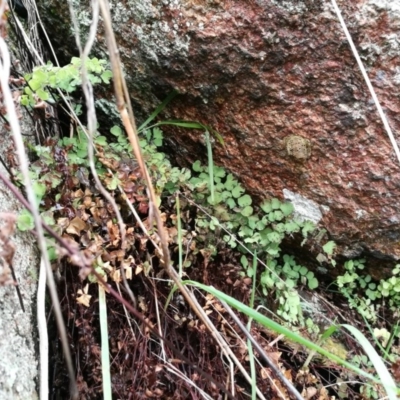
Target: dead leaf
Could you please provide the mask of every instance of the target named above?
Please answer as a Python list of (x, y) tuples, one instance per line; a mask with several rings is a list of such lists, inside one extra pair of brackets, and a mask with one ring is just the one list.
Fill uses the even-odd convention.
[(90, 305), (90, 300), (92, 296), (88, 294), (88, 290), (89, 284), (88, 284), (82, 289), (84, 290), (80, 289), (78, 290), (77, 294), (81, 296), (77, 297), (77, 302), (87, 307), (91, 306)]
[(70, 222), (66, 230), (67, 233), (79, 236), (82, 230), (86, 230), (88, 228), (87, 227), (85, 223), (81, 218), (77, 217), (74, 217)]
[(310, 400), (311, 398), (317, 394), (317, 389), (314, 387), (308, 387), (304, 389), (301, 394), (305, 399), (306, 400)]

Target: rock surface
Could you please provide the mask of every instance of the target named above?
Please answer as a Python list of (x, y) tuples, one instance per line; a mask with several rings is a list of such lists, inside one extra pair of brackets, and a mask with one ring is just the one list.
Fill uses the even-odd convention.
[[(357, 257), (364, 251), (380, 258), (400, 258), (400, 206), (396, 201), (400, 193), (400, 172), (398, 163), (361, 74), (330, 3), (317, 0), (292, 1), (274, 0), (226, 1), (187, 0), (140, 1), (111, 2), (114, 26), (132, 99), (144, 117), (174, 88), (182, 94), (168, 108), (167, 117), (199, 121), (212, 127), (222, 135), (226, 147), (215, 145), (215, 160), (236, 174), (244, 184), (257, 198), (286, 196), (301, 198), (306, 214), (308, 201), (313, 215), (320, 215), (320, 222), (340, 246), (340, 252), (347, 257)], [(399, 55), (400, 7), (397, 0), (361, 0), (349, 2), (341, 0), (339, 6), (394, 131), (400, 131), (400, 59)], [(55, 0), (50, 4), (41, 0), (44, 21), (57, 51), (65, 57), (76, 54), (67, 3)], [(174, 147), (178, 163), (189, 163), (206, 153), (201, 132), (168, 129), (170, 143)], [(84, 36), (90, 24), (90, 10), (81, 8), (77, 15)], [(95, 50), (96, 56), (107, 57), (104, 35), (99, 31)]]
[[(22, 311), (18, 298), (15, 286), (10, 284), (0, 285), (0, 399), (27, 400), (38, 400), (37, 387), (38, 372), (37, 337), (35, 310), (38, 267), (38, 253), (34, 242), (28, 233), (17, 232), (10, 238), (16, 250), (13, 261), (13, 265), (23, 300), (25, 312)], [(18, 213), (21, 209), (19, 202), (13, 196), (0, 180), (0, 213)], [(0, 155), (5, 160), (7, 152), (11, 145), (11, 133), (4, 129), (0, 129)], [(21, 122), (22, 134), (30, 134), (34, 128), (32, 121), (25, 112), (25, 117)], [(0, 280), (5, 277), (5, 265), (0, 261)], [(1, 163), (0, 169), (3, 174), (8, 175)], [(0, 217), (0, 229), (4, 228), (4, 221)], [(0, 242), (0, 251), (4, 250), (4, 243)]]

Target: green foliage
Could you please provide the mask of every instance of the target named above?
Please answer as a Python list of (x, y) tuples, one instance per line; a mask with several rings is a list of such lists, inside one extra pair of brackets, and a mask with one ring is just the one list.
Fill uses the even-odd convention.
[(378, 282), (374, 281), (370, 274), (364, 275), (359, 272), (365, 268), (365, 259), (360, 260), (350, 260), (345, 263), (344, 268), (346, 272), (337, 278), (337, 283), (339, 290), (348, 300), (350, 307), (356, 309), (362, 316), (371, 321), (376, 321), (378, 315), (376, 314), (381, 304), (376, 304), (375, 300), (385, 298), (391, 311), (395, 312), (400, 306), (400, 264), (396, 265), (392, 272), (392, 276), (386, 280), (382, 279)]
[[(32, 73), (25, 75), (25, 79), (27, 83), (24, 93), (21, 97), (21, 105), (34, 107), (39, 100), (51, 102), (58, 99), (57, 95), (50, 93), (50, 89), (59, 89), (67, 94), (76, 90), (81, 83), (81, 58), (72, 57), (70, 64), (63, 67), (59, 67), (53, 66), (50, 62), (44, 66), (35, 67)], [(90, 82), (94, 85), (101, 83), (109, 83), (112, 76), (112, 72), (106, 69), (106, 61), (94, 58), (86, 60), (86, 66)], [(79, 112), (79, 109), (75, 111)]]
[[(247, 276), (252, 276), (252, 268), (249, 264), (246, 254), (257, 251), (258, 256), (265, 258), (266, 268), (261, 272), (260, 281), (262, 292), (265, 296), (272, 294), (279, 305), (277, 313), (286, 320), (293, 323), (299, 321), (300, 309), (300, 298), (296, 289), (300, 284), (308, 286), (311, 290), (318, 287), (318, 281), (312, 272), (305, 267), (297, 264), (293, 256), (282, 255), (280, 245), (287, 234), (300, 233), (304, 238), (316, 228), (310, 220), (304, 222), (293, 220), (292, 215), (294, 209), (292, 204), (275, 198), (263, 202), (258, 209), (253, 206), (252, 199), (233, 175), (226, 172), (223, 168), (215, 166), (203, 166), (200, 161), (196, 161), (192, 167), (194, 173), (188, 184), (197, 203), (202, 205), (212, 217), (211, 219), (201, 217), (196, 219), (196, 230), (198, 239), (206, 244), (210, 239), (209, 231), (220, 231), (222, 227), (231, 233), (221, 236), (228, 247), (234, 248), (238, 246), (235, 236), (245, 245), (248, 251), (242, 245), (238, 247), (244, 254), (241, 258), (241, 263)], [(210, 173), (212, 168), (213, 185), (209, 185)], [(214, 193), (213, 198), (210, 193), (212, 186)]]
[(333, 241), (328, 241), (323, 247), (324, 252), (329, 256), (332, 256), (334, 250), (336, 246), (336, 243)]
[(34, 221), (33, 217), (31, 213), (25, 209), (24, 210), (23, 209), (19, 215), (18, 215), (16, 223), (17, 223), (17, 228), (21, 231), (25, 231), (30, 230), (34, 228)]

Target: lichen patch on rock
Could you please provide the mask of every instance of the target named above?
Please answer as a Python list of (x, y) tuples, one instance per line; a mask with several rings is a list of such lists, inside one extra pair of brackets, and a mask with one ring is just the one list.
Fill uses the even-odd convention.
[(311, 141), (301, 136), (295, 135), (290, 135), (284, 138), (284, 143), (285, 149), (288, 155), (300, 160), (307, 160), (311, 155)]

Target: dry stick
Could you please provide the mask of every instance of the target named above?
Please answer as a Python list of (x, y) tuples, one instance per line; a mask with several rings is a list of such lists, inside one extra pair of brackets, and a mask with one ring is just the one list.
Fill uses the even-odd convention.
[(290, 381), (285, 377), (279, 369), (269, 357), (263, 349), (250, 333), (233, 311), (222, 299), (218, 299), (221, 303), (228, 312), (232, 318), (259, 353), (263, 358), (268, 365), (272, 370), (276, 376), (290, 391), (298, 400), (304, 400), (300, 394)]
[[(251, 378), (210, 320), (195, 298), (182, 283), (177, 273), (172, 266), (169, 254), (168, 243), (166, 235), (159, 210), (156, 205), (157, 201), (152, 183), (141, 153), (136, 126), (131, 108), (128, 113), (126, 106), (129, 105), (129, 97), (126, 91), (126, 85), (122, 74), (117, 46), (114, 34), (112, 28), (109, 6), (107, 0), (100, 0), (100, 7), (104, 23), (107, 44), (109, 51), (113, 74), (115, 95), (117, 107), (120, 113), (123, 123), (143, 176), (146, 182), (150, 197), (150, 217), (154, 216), (157, 225), (157, 229), (160, 240), (162, 251), (161, 255), (165, 270), (170, 278), (176, 285), (192, 309), (208, 329), (227, 357), (231, 357), (248, 382), (251, 383)], [(257, 394), (264, 400), (264, 396), (257, 387)]]
[(56, 320), (63, 347), (64, 354), (70, 379), (72, 397), (76, 399), (78, 395), (71, 355), (69, 349), (65, 326), (63, 320), (56, 288), (48, 255), (47, 248), (39, 215), (38, 208), (35, 204), (37, 200), (33, 189), (29, 174), (28, 162), (14, 103), (8, 83), (10, 67), (10, 58), (8, 50), (4, 40), (0, 37), (0, 49), (1, 53), (0, 70), (0, 79), (3, 96), (7, 111), (15, 145), (20, 164), (20, 170), (22, 174), (29, 201), (32, 206), (31, 209), (38, 237), (38, 243), (42, 256), (50, 294), (53, 303)]

